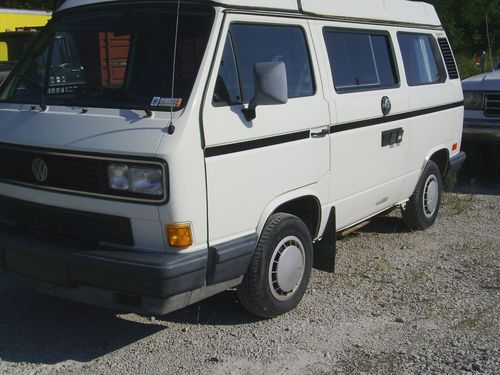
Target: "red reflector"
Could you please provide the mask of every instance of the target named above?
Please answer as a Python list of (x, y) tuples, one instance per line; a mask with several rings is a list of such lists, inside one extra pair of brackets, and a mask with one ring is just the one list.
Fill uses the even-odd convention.
[(454, 143), (452, 146), (452, 151), (454, 151), (458, 149), (458, 143)]

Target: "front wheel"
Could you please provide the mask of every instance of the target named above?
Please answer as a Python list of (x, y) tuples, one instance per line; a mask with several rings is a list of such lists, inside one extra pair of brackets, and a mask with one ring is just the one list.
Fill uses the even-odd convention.
[(273, 215), (268, 219), (260, 238), (249, 268), (238, 290), (239, 299), (244, 307), (253, 314), (266, 318), (271, 318), (290, 311), (298, 305), (306, 290), (312, 270), (313, 256), (312, 240), (308, 228), (301, 219), (289, 214), (279, 213)]
[(402, 212), (403, 221), (408, 228), (412, 230), (422, 230), (427, 228), (434, 224), (438, 213), (441, 199), (442, 185), (442, 178), (438, 167), (433, 161), (429, 161), (423, 171), (414, 193), (410, 198)]

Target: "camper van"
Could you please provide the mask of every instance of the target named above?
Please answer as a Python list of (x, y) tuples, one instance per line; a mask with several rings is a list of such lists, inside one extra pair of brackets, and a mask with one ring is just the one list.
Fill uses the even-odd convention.
[(400, 208), (404, 222), (412, 230), (422, 230), (434, 224), (439, 211), (443, 178), (462, 164), (466, 156), (460, 151), (463, 114), (463, 96), (458, 72), (449, 42), (434, 8), (426, 3), (395, 0), (320, 1), (316, 0), (121, 1), (67, 0), (59, 7), (27, 56), (4, 82), (0, 92), (0, 266), (3, 275), (28, 283), (40, 291), (65, 298), (126, 311), (165, 314), (231, 288), (236, 288), (243, 307), (265, 319), (288, 312), (298, 305), (306, 290), (313, 267), (334, 271), (336, 235), (392, 208)]

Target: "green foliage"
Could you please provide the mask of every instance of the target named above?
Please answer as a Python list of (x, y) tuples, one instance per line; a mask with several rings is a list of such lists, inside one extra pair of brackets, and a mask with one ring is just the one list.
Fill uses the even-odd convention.
[(463, 54), (468, 54), (471, 58), (478, 52), (483, 51), (488, 51), (488, 45), (486, 25), (486, 17), (488, 18), (490, 42), (492, 50), (495, 51), (500, 48), (500, 0), (428, 0), (428, 2), (434, 5), (449, 36), (453, 47), (456, 53)]
[(59, 1), (55, 0), (3, 0), (1, 7), (10, 8), (22, 9), (39, 10), (53, 10)]

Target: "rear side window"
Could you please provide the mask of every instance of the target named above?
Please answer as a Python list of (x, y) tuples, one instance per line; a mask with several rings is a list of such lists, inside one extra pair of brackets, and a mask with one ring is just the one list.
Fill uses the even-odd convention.
[(213, 103), (218, 106), (248, 103), (255, 95), (254, 80), (254, 64), (262, 62), (284, 62), (286, 67), (289, 99), (314, 95), (315, 89), (307, 44), (303, 30), (297, 26), (290, 26), (246, 24), (231, 24), (226, 40), (213, 97)]
[(442, 82), (446, 79), (446, 74), (444, 71), (441, 60), (438, 58), (439, 54), (434, 38), (430, 35), (422, 34), (398, 33), (398, 39), (403, 59), (408, 85), (413, 86), (430, 84)]
[(392, 51), (389, 35), (384, 33), (330, 29), (325, 29), (324, 35), (330, 63), (335, 89), (340, 92), (366, 90), (392, 87), (397, 86), (399, 82), (394, 57)]

